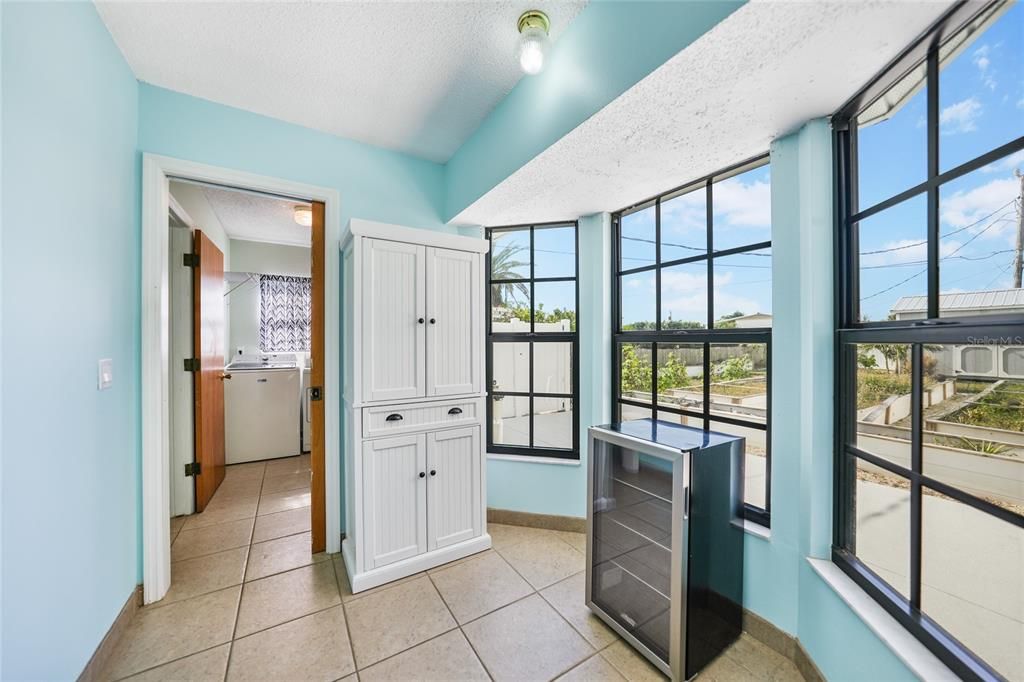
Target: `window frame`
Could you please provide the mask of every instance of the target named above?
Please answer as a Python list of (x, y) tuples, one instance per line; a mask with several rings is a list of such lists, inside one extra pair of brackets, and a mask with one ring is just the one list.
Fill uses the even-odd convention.
[[(942, 172), (939, 163), (939, 48), (973, 21), (999, 7), (999, 0), (982, 3), (959, 3), (938, 20), (831, 117), (834, 132), (835, 372), (836, 408), (834, 418), (833, 539), (831, 560), (963, 680), (1002, 679), (1001, 675), (920, 609), (922, 585), (922, 496), (925, 488), (1024, 529), (1024, 517), (927, 475), (923, 467), (923, 357), (927, 344), (973, 345), (980, 337), (1007, 338), (1024, 336), (1024, 322), (1019, 315), (940, 317), (940, 187), (1024, 148), (1023, 136)], [(859, 305), (859, 250), (856, 223), (919, 195), (927, 198), (927, 311), (924, 319), (861, 321)], [(926, 65), (927, 179), (863, 209), (858, 205), (857, 168), (857, 116), (913, 70)], [(911, 366), (911, 425), (909, 469), (856, 447), (857, 366), (856, 343), (908, 343)], [(910, 482), (910, 530), (909, 597), (904, 597), (847, 548), (856, 537), (856, 508), (850, 492), (856, 488), (858, 458)]]
[[(484, 235), (490, 245), (486, 260), (486, 373), (486, 445), (488, 454), (546, 458), (556, 460), (580, 461), (579, 387), (580, 377), (579, 352), (580, 306), (579, 285), (579, 221), (572, 220), (487, 227)], [(536, 307), (535, 284), (548, 282), (572, 282), (575, 288), (574, 301), (576, 320), (575, 330), (567, 332), (534, 332)], [(535, 277), (535, 230), (558, 227), (572, 228), (574, 233), (574, 272), (573, 276)], [(536, 343), (570, 343), (572, 358), (572, 394), (534, 392), (534, 349)], [(548, 448), (534, 446), (534, 398), (570, 399), (572, 406), (572, 448)], [(520, 283), (530, 286), (530, 332), (493, 332), (491, 291), (493, 283)], [(493, 233), (530, 230), (530, 277), (492, 281)], [(493, 391), (493, 346), (495, 342), (520, 342), (529, 344), (528, 391)], [(496, 395), (503, 397), (525, 397), (529, 399), (529, 445), (521, 446), (493, 443), (493, 400)]]
[[(771, 164), (770, 154), (764, 153), (617, 211), (612, 216), (612, 252), (611, 256), (612, 302), (611, 404), (614, 419), (621, 420), (621, 406), (628, 405), (650, 410), (653, 419), (661, 412), (703, 419), (703, 428), (710, 429), (712, 421), (764, 431), (766, 443), (765, 508), (760, 508), (743, 501), (743, 518), (770, 528), (772, 461), (772, 331), (771, 327), (742, 329), (714, 327), (714, 268), (717, 259), (772, 248), (771, 240), (718, 251), (714, 251), (714, 184)], [(766, 362), (766, 417), (765, 424), (722, 416), (711, 417), (710, 400), (711, 345), (745, 344), (765, 344)], [(707, 329), (662, 329), (661, 292), (661, 273), (663, 269), (706, 260), (708, 277), (707, 298)], [(657, 375), (658, 371), (657, 352), (659, 344), (700, 344), (703, 349), (703, 399), (700, 411), (658, 405)], [(661, 262), (661, 203), (694, 191), (705, 191), (705, 198), (707, 250), (701, 255)], [(655, 329), (639, 331), (622, 330), (622, 277), (643, 272), (655, 272)], [(646, 209), (655, 206), (655, 260), (653, 265), (623, 269), (621, 261), (621, 224), (624, 216)], [(650, 405), (621, 397), (621, 346), (627, 343), (651, 344), (652, 392)]]

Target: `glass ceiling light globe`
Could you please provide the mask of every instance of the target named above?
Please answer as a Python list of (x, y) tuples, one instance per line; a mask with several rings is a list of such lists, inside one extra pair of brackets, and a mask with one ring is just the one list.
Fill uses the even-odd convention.
[(543, 12), (532, 10), (524, 13), (519, 19), (518, 24), (520, 35), (518, 53), (519, 62), (522, 69), (527, 75), (534, 75), (542, 71), (550, 44), (549, 35), (549, 22), (547, 17)]

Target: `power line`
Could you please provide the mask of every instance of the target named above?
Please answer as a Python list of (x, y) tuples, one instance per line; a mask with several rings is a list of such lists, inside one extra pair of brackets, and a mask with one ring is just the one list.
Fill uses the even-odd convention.
[[(947, 233), (940, 235), (940, 239), (952, 236), (969, 229), (991, 218), (1011, 204), (1015, 203), (1016, 198), (1001, 206), (991, 213), (970, 224)], [(860, 255), (872, 255), (902, 250), (919, 246), (927, 243), (927, 238), (926, 240), (903, 245), (886, 249), (860, 252)]]

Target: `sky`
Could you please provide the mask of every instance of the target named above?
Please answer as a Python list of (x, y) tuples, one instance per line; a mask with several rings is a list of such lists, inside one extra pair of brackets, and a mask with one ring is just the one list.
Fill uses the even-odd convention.
[[(576, 265), (574, 229), (570, 226), (555, 226), (535, 229), (534, 234), (533, 265), (536, 278), (555, 277), (574, 277)], [(530, 278), (530, 238), (528, 229), (509, 231), (497, 231), (493, 233), (494, 245), (492, 257), (497, 256), (507, 249), (515, 249), (510, 259), (521, 264), (508, 270), (507, 278)], [(564, 310), (575, 310), (575, 283), (570, 282), (537, 282), (534, 291), (538, 304), (542, 304), (544, 310), (550, 312), (557, 308)], [(517, 291), (512, 291), (516, 302), (521, 305), (529, 304), (529, 297)]]
[[(940, 173), (950, 170), (1024, 134), (1024, 3), (1016, 2), (993, 25), (942, 66), (939, 79)], [(940, 191), (940, 293), (1011, 288), (1017, 213), (1014, 201), (1020, 189), (1013, 170), (1024, 169), (1024, 150), (999, 160), (943, 186)], [(884, 321), (893, 305), (903, 296), (925, 294), (927, 285), (925, 240), (927, 201), (922, 194), (873, 216), (860, 224), (861, 318)], [(926, 173), (926, 89), (922, 87), (907, 103), (886, 119), (858, 131), (859, 207), (865, 209), (923, 181)]]
[[(770, 166), (766, 165), (716, 183), (712, 188), (713, 249), (718, 251), (756, 244), (771, 240)], [(737, 312), (746, 314), (771, 312), (771, 267), (770, 248), (757, 251), (714, 258), (713, 292), (715, 319)], [(706, 233), (707, 214), (705, 189), (700, 189), (662, 202), (662, 262), (702, 255), (707, 253)], [(662, 321), (672, 320), (707, 323), (707, 262), (703, 260), (662, 268)], [(655, 259), (654, 206), (622, 218), (622, 267), (626, 270), (653, 264)], [(655, 319), (655, 277), (653, 271), (622, 276), (622, 312), (624, 325)]]

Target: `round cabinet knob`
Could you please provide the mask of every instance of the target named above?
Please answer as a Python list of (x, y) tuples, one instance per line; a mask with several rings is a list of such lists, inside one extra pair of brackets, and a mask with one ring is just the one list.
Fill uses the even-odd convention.
[(436, 476), (436, 470), (431, 470), (430, 473), (431, 477)]
[(418, 323), (420, 324), (424, 324), (425, 321), (424, 318), (420, 317), (422, 318), (418, 318)]
[(431, 318), (430, 320), (430, 324), (436, 324), (436, 320), (435, 318)]
[(420, 478), (425, 478), (426, 474), (424, 472), (420, 472), (419, 475)]

